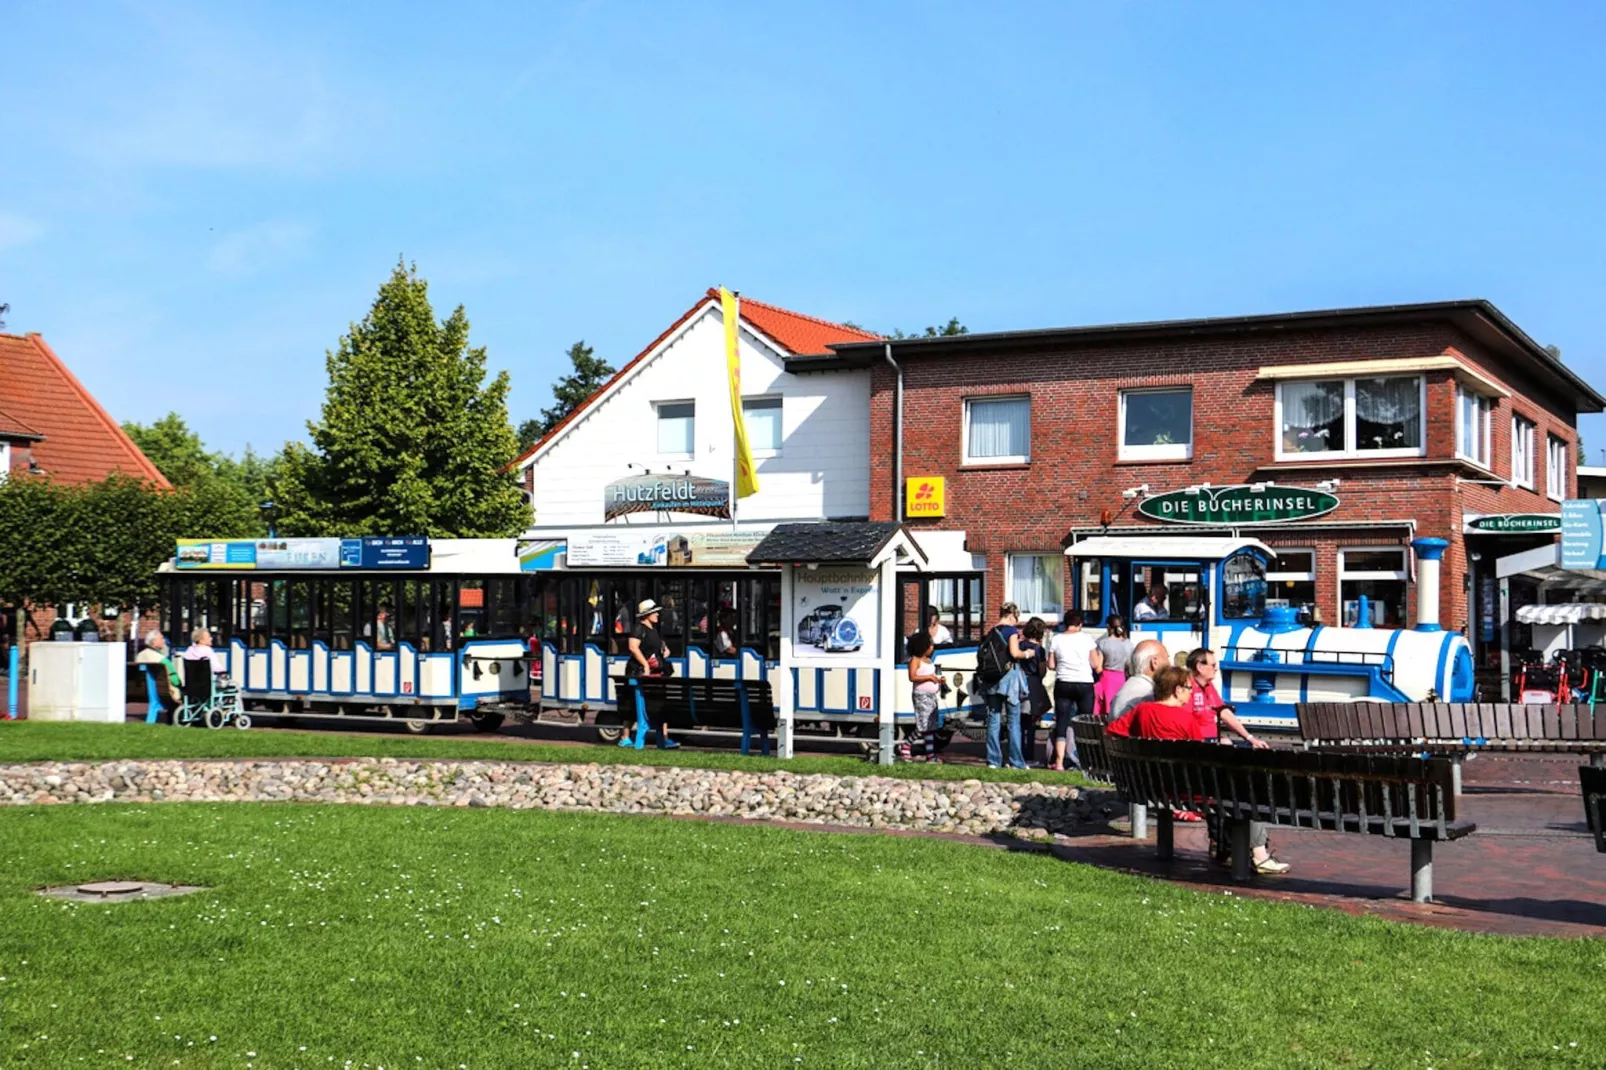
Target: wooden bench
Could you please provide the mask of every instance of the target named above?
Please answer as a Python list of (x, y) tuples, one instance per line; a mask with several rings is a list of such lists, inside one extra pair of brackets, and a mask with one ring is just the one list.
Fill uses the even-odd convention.
[(1070, 725), (1079, 764), (1084, 774), (1094, 779), (1107, 783), (1112, 782), (1105, 746), (1104, 719), (1096, 717), (1076, 717), (1071, 719)]
[(1308, 748), (1403, 754), (1416, 753), (1450, 758), (1455, 764), (1456, 794), (1460, 793), (1460, 761), (1470, 754), (1485, 752), (1524, 753), (1576, 753), (1589, 755), (1592, 765), (1606, 764), (1606, 705), (1597, 711), (1584, 704), (1549, 705), (1339, 702), (1298, 704), (1296, 709), (1302, 738)]
[[(666, 677), (629, 677), (621, 675), (612, 677), (618, 698), (618, 707), (628, 729), (619, 745), (643, 748), (653, 720), (661, 719), (669, 728), (691, 731), (718, 729), (741, 731), (741, 754), (748, 755), (754, 734), (758, 736), (762, 756), (770, 755), (770, 736), (777, 724), (770, 685), (767, 680), (747, 679)], [(635, 719), (634, 738), (628, 728), (632, 711)], [(658, 716), (649, 719), (649, 706)]]
[(1161, 858), (1172, 857), (1173, 808), (1213, 812), (1230, 838), (1234, 879), (1247, 880), (1250, 874), (1249, 822), (1409, 839), (1411, 843), (1411, 893), (1416, 902), (1432, 899), (1432, 844), (1461, 838), (1476, 830), (1475, 823), (1457, 820), (1450, 761), (1403, 756), (1309, 751), (1258, 750), (1198, 742), (1163, 741), (1110, 736), (1104, 741), (1114, 783), (1128, 801), (1157, 809), (1157, 845)]
[(1597, 851), (1606, 853), (1606, 769), (1599, 766), (1581, 766), (1579, 770), (1586, 820), (1594, 838)]

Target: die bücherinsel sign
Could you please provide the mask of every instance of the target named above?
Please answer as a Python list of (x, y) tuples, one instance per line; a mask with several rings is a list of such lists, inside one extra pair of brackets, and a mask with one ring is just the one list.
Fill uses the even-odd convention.
[(1561, 531), (1561, 514), (1528, 514), (1519, 513), (1484, 515), (1465, 519), (1464, 530), (1468, 532), (1553, 534)]
[(1315, 489), (1268, 484), (1209, 487), (1167, 492), (1144, 499), (1138, 507), (1139, 514), (1164, 522), (1188, 524), (1230, 525), (1260, 525), (1313, 518), (1333, 511), (1340, 504), (1337, 496)]

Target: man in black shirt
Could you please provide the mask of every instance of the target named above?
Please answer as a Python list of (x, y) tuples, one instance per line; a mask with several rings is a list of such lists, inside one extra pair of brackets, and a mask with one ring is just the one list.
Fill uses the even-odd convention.
[[(650, 598), (638, 603), (636, 615), (637, 619), (628, 639), (629, 660), (626, 666), (626, 676), (633, 678), (663, 676), (669, 674), (669, 651), (657, 628), (661, 607)], [(647, 712), (650, 721), (656, 721), (660, 749), (670, 749), (680, 745), (667, 737), (667, 725), (659, 713), (649, 705)], [(645, 701), (646, 692), (642, 690), (642, 696)]]

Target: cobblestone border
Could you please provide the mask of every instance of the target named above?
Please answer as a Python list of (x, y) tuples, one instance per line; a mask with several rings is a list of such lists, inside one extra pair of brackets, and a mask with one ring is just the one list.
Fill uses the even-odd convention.
[(896, 778), (673, 767), (452, 760), (387, 759), (175, 760), (34, 763), (0, 766), (0, 805), (126, 802), (256, 802), (508, 808), (721, 817), (978, 835), (1013, 831), (1021, 835), (1067, 834), (1095, 819), (1079, 788), (1067, 786), (965, 781), (924, 781)]

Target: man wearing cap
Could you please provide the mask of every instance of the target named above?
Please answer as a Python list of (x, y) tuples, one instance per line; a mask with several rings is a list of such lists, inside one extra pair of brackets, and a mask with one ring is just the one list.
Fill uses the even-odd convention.
[[(634, 678), (666, 675), (669, 651), (657, 628), (661, 607), (652, 598), (640, 602), (636, 608), (636, 622), (631, 630), (628, 642), (629, 660), (626, 666), (626, 676)], [(667, 737), (667, 723), (658, 715), (659, 711), (648, 707), (649, 722), (656, 720), (660, 749), (671, 749), (680, 745)]]

